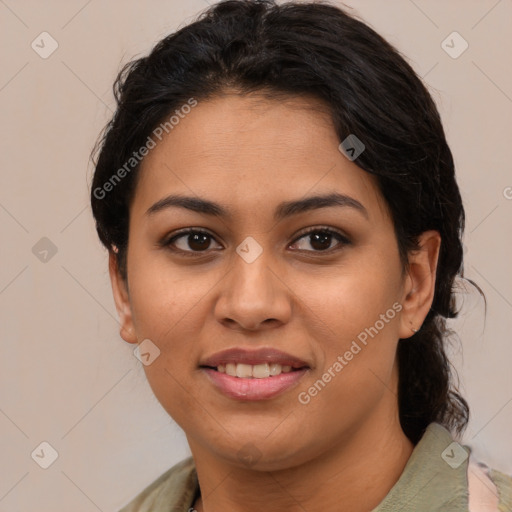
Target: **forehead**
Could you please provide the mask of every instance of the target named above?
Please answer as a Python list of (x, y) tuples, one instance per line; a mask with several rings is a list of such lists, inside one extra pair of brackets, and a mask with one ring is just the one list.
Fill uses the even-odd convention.
[(307, 98), (270, 99), (257, 94), (242, 96), (235, 94), (227, 94), (199, 103), (173, 127), (149, 153), (142, 162), (133, 209), (146, 209), (167, 194), (179, 192), (229, 203), (240, 209), (260, 208), (285, 199), (294, 199), (313, 193), (326, 193), (334, 191), (352, 196), (365, 204), (371, 217), (386, 214), (386, 209), (374, 177), (346, 158), (338, 149), (339, 141), (327, 106), (319, 100)]

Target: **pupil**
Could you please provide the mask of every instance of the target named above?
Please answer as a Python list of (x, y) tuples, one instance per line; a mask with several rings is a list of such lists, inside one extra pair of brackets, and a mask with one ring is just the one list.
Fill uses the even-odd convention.
[[(324, 232), (325, 233), (315, 233), (310, 236), (313, 238), (311, 244), (315, 249), (328, 249), (330, 245), (331, 241), (331, 239), (330, 241), (332, 235)], [(319, 243), (320, 247), (315, 246)], [(326, 243), (327, 241), (327, 245), (325, 245)]]
[(195, 233), (197, 234), (189, 235), (189, 247), (190, 247), (195, 250), (203, 250), (208, 248), (209, 244), (208, 235), (203, 234), (199, 233)]

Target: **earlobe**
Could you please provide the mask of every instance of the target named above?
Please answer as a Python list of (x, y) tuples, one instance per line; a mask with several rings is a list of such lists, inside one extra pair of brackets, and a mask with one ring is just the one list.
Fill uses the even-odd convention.
[(116, 255), (113, 251), (109, 251), (109, 271), (115, 305), (119, 316), (120, 326), (120, 335), (127, 343), (138, 343), (134, 328), (130, 302), (128, 293), (127, 284), (120, 274), (118, 267)]
[(421, 329), (421, 326), (429, 311), (433, 300), (435, 289), (437, 266), (441, 242), (439, 231), (431, 230), (421, 234), (419, 238), (419, 249), (410, 252), (408, 259), (409, 265), (404, 287), (404, 296), (402, 302), (403, 309), (401, 317), (400, 338), (409, 338)]

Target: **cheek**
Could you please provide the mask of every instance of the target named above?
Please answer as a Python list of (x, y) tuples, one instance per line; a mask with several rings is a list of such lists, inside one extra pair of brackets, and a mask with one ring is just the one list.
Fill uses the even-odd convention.
[[(393, 373), (399, 326), (396, 308), (398, 304), (385, 286), (379, 286), (377, 281), (370, 286), (363, 285), (359, 279), (350, 280), (340, 279), (339, 283), (333, 282), (329, 293), (322, 291), (323, 301), (313, 305), (324, 324), (328, 325), (327, 335), (314, 338), (316, 354), (321, 354), (319, 365), (309, 379), (296, 392), (297, 406), (296, 417), (301, 417), (302, 430), (300, 435), (313, 439), (317, 437), (318, 425), (322, 425), (322, 438), (336, 440), (340, 432), (360, 423), (379, 408), (379, 404), (393, 399)], [(324, 441), (314, 441), (320, 444)]]
[(198, 397), (191, 382), (191, 378), (196, 369), (197, 340), (201, 338), (201, 333), (207, 313), (208, 294), (219, 280), (219, 276), (213, 271), (200, 271), (197, 267), (181, 268), (171, 264), (164, 255), (142, 249), (134, 251), (128, 255), (128, 268), (131, 308), (135, 330), (139, 341), (149, 339), (157, 346), (160, 353), (150, 365), (144, 366), (145, 374), (154, 394), (168, 412), (180, 426), (186, 425), (190, 411), (198, 408)]
[[(363, 414), (365, 410), (371, 409), (390, 385), (395, 357), (399, 328), (399, 285), (401, 270), (398, 255), (388, 254), (388, 258), (378, 254), (371, 254), (357, 259), (357, 263), (331, 271), (331, 279), (311, 279), (304, 283), (300, 292), (307, 306), (304, 311), (310, 311), (305, 327), (310, 328), (314, 321), (323, 329), (322, 333), (310, 331), (309, 335), (315, 344), (315, 354), (321, 354), (318, 365), (308, 384), (309, 388), (300, 388), (309, 396), (304, 396), (304, 401), (311, 400), (307, 407), (312, 413), (321, 415), (328, 411), (341, 422), (348, 416)], [(331, 404), (340, 404), (339, 408), (333, 408)]]
[[(297, 282), (297, 286), (294, 290), (308, 308), (318, 318), (330, 340), (330, 349), (338, 349), (376, 323), (393, 305), (399, 298), (400, 265), (397, 258), (371, 254), (353, 258), (352, 263), (332, 268), (324, 275), (318, 275)], [(397, 323), (392, 321), (397, 315), (393, 309), (386, 318), (386, 331), (388, 326)], [(382, 321), (378, 325), (380, 331)]]
[(164, 253), (141, 248), (132, 252), (129, 256), (129, 266), (128, 271), (132, 314), (136, 331), (139, 336), (153, 339), (161, 344), (165, 341), (173, 338), (173, 333), (182, 329), (201, 307), (202, 301), (218, 279), (212, 272), (201, 270), (197, 267), (181, 267), (171, 263)]

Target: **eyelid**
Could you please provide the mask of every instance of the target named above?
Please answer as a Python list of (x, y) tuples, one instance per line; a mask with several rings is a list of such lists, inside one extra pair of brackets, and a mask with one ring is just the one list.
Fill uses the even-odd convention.
[[(172, 247), (172, 243), (179, 238), (194, 233), (200, 233), (208, 236), (218, 243), (216, 236), (204, 228), (197, 228), (192, 227), (188, 228), (184, 228), (173, 233), (169, 236), (164, 237), (162, 241), (158, 243), (160, 247), (167, 248), (175, 252), (187, 255), (206, 255), (212, 251), (208, 249), (204, 251), (184, 251), (180, 249), (176, 249)], [(326, 232), (333, 235), (337, 235), (341, 245), (350, 245), (352, 242), (349, 237), (338, 229), (328, 226), (319, 225), (306, 228), (300, 231), (294, 236), (293, 240), (288, 246), (296, 243), (302, 238), (311, 233), (320, 232)], [(323, 251), (311, 251), (299, 250), (300, 252), (304, 252), (316, 254), (327, 254), (336, 251), (340, 247), (336, 247)]]
[[(200, 233), (208, 236), (216, 241), (218, 240), (215, 235), (206, 229), (202, 228), (188, 227), (190, 228), (184, 228), (175, 232), (170, 235), (164, 237), (158, 244), (159, 246), (164, 248), (171, 246), (172, 242), (181, 237), (194, 233)], [(176, 251), (193, 253), (194, 252), (199, 253), (202, 251), (182, 251), (176, 248)]]
[[(325, 226), (319, 225), (320, 226), (315, 226), (303, 229), (296, 235), (292, 244), (299, 240), (301, 238), (308, 234), (316, 232), (327, 232), (331, 234), (335, 234), (339, 236), (345, 244), (350, 244), (351, 242), (350, 238), (346, 234), (339, 230), (335, 228), (329, 226)], [(325, 251), (316, 251), (319, 252), (327, 252)], [(313, 252), (312, 250), (308, 252)]]

